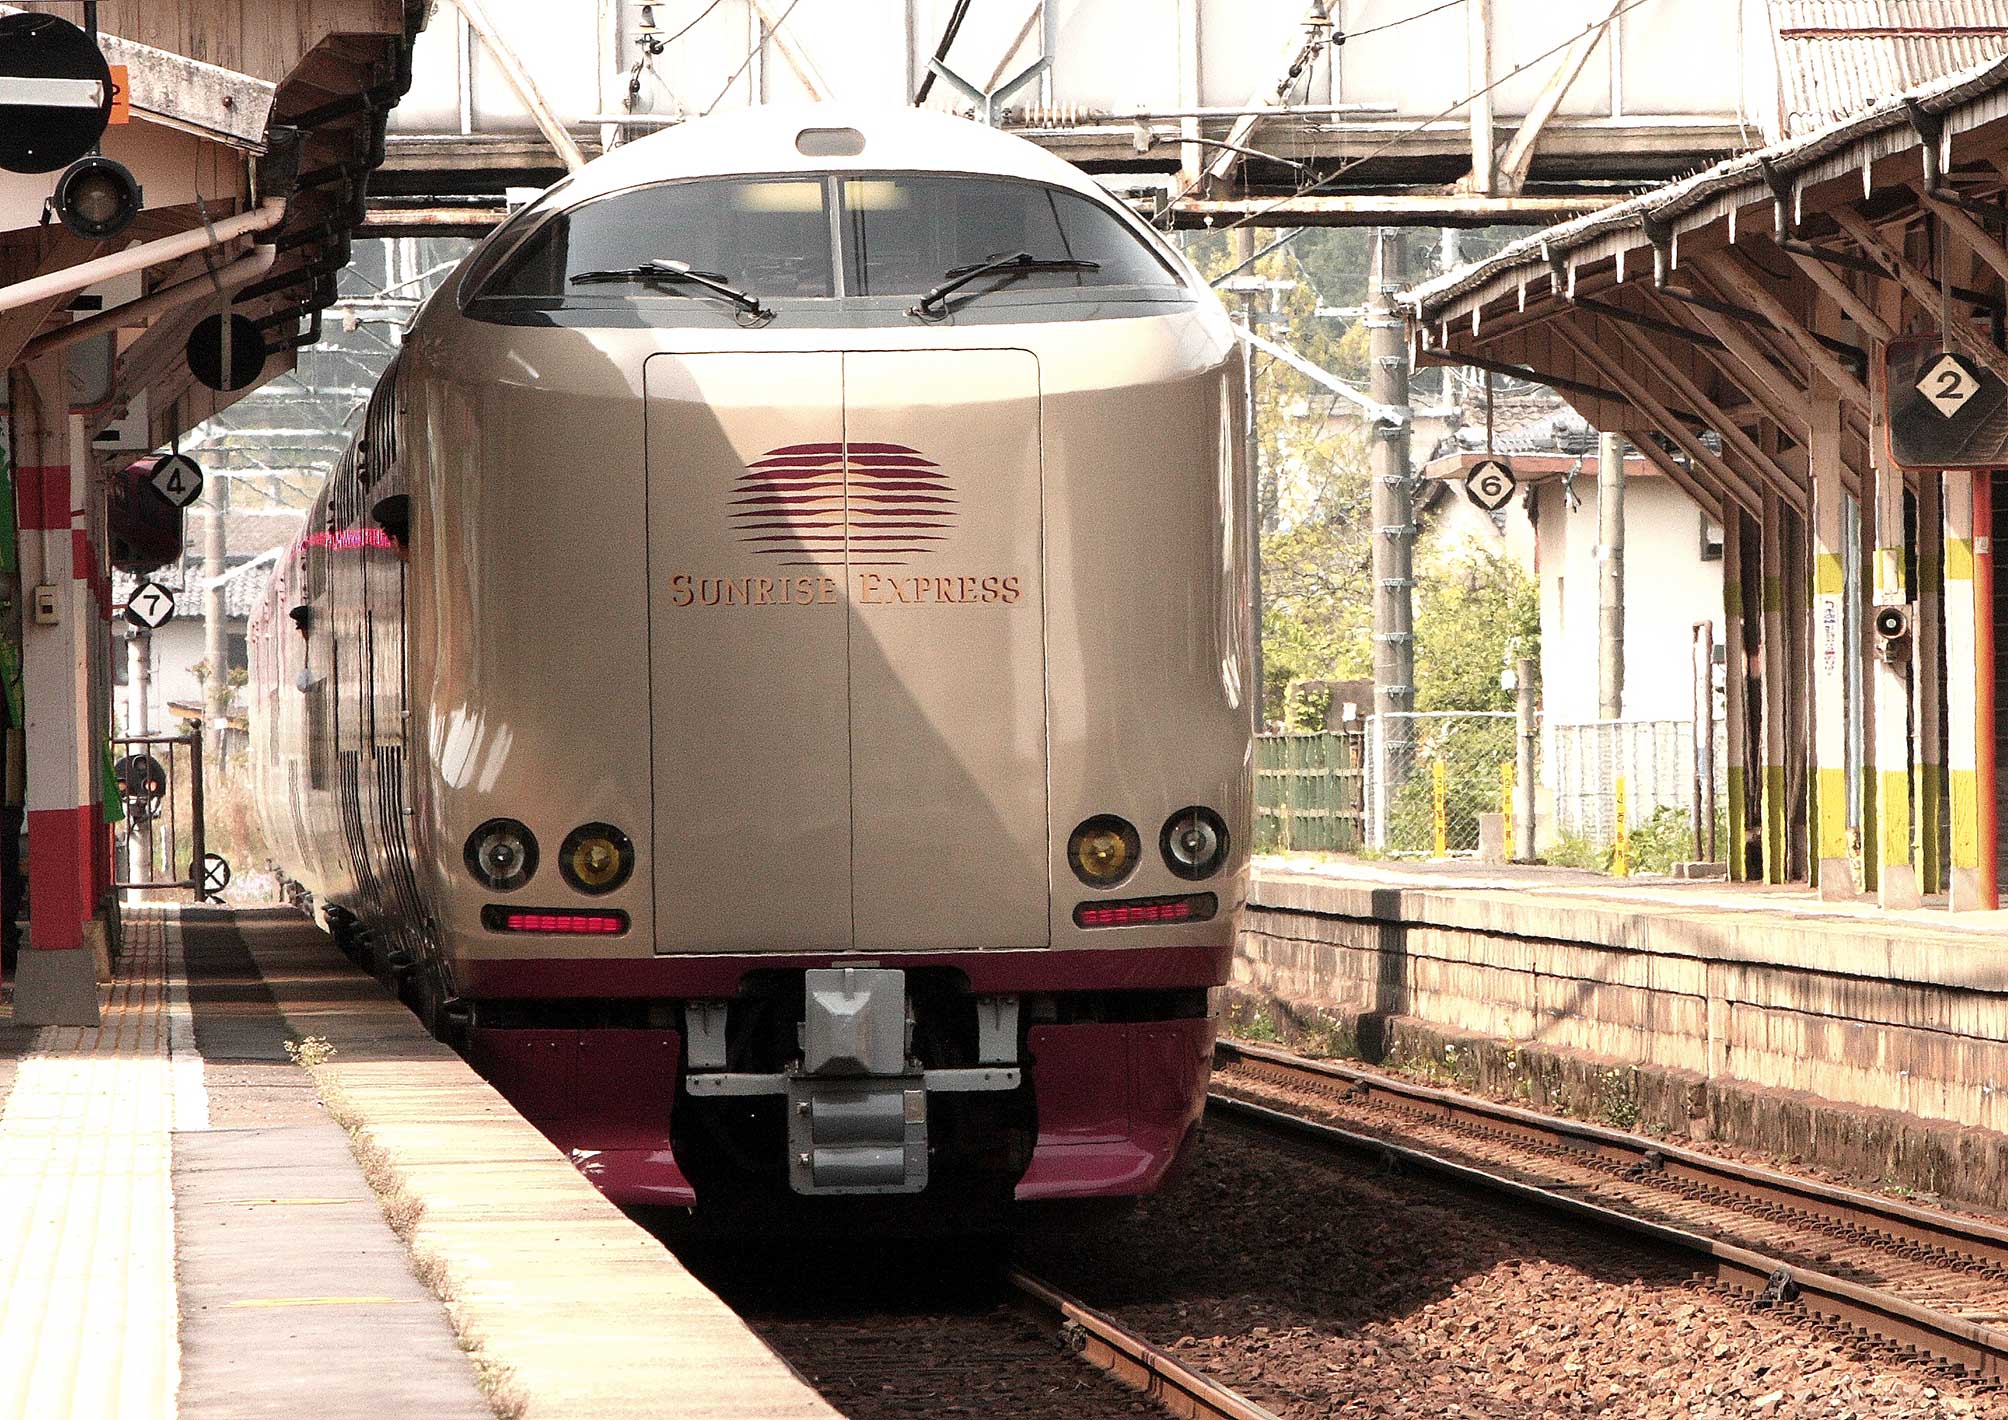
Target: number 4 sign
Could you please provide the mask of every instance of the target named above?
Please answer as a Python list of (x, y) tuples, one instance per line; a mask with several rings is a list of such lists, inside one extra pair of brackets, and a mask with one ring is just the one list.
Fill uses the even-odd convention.
[(200, 496), (204, 481), (203, 473), (193, 459), (181, 454), (172, 454), (159, 459), (147, 480), (154, 491), (172, 507), (185, 508)]

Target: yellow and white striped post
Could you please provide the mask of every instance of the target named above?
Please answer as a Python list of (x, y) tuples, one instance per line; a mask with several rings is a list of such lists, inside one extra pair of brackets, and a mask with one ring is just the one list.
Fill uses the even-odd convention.
[(1500, 781), (1500, 792), (1499, 801), (1502, 818), (1503, 839), (1506, 845), (1506, 855), (1510, 861), (1513, 855), (1513, 846), (1516, 841), (1514, 833), (1514, 766), (1512, 760), (1502, 760), (1499, 765)]
[(1811, 634), (1815, 834), (1814, 855), (1820, 896), (1827, 900), (1847, 900), (1857, 893), (1848, 838), (1846, 603), (1841, 438), (1842, 413), (1839, 391), (1823, 376), (1815, 375), (1809, 397), (1809, 462), (1812, 486), (1812, 623)]
[(1787, 731), (1786, 693), (1787, 663), (1784, 572), (1784, 505), (1775, 493), (1767, 491), (1763, 499), (1764, 519), (1760, 541), (1760, 644), (1762, 675), (1762, 770), (1760, 810), (1763, 828), (1761, 855), (1764, 881), (1781, 884), (1788, 878)]
[(1947, 795), (1951, 829), (1950, 904), (1953, 911), (1992, 910), (1996, 907), (1992, 868), (1993, 844), (1982, 843), (1979, 762), (1979, 720), (1980, 678), (1994, 671), (1979, 661), (1979, 620), (1993, 610), (1977, 603), (1975, 503), (1976, 482), (1991, 477), (1986, 473), (1948, 472), (1943, 476), (1944, 624), (1946, 665), (1947, 747)]
[(1437, 759), (1432, 766), (1433, 831), (1434, 856), (1442, 858), (1448, 855), (1447, 789), (1448, 771), (1445, 761)]
[[(1908, 666), (1901, 660), (1878, 655), (1874, 669), (1874, 756), (1876, 771), (1876, 840), (1878, 904), (1887, 909), (1910, 909), (1922, 906), (1919, 878), (1912, 856)], [(1873, 582), (1875, 607), (1903, 606), (1908, 598), (1905, 577), (1904, 481), (1902, 471), (1888, 461), (1886, 435), (1888, 395), (1880, 347), (1871, 359), (1870, 447), (1874, 461)]]
[(1628, 877), (1630, 871), (1627, 785), (1624, 776), (1620, 775), (1614, 780), (1614, 797), (1615, 837), (1612, 868), (1613, 876)]

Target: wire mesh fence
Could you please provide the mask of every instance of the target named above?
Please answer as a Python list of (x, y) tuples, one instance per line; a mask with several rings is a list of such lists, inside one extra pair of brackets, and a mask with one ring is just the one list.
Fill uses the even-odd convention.
[(1363, 841), (1364, 805), (1363, 733), (1356, 731), (1266, 734), (1257, 741), (1257, 807), (1256, 846), (1259, 851), (1357, 851)]
[[(1616, 838), (1620, 781), (1623, 785), (1626, 827), (1635, 830), (1666, 809), (1692, 814), (1695, 797), (1694, 725), (1688, 720), (1615, 720), (1549, 726), (1545, 748), (1557, 830), (1603, 844)], [(1713, 779), (1719, 804), (1725, 801), (1727, 736), (1721, 720), (1715, 726)]]
[(1368, 842), (1375, 850), (1397, 856), (1445, 856), (1475, 853), (1479, 846), (1481, 813), (1511, 812), (1517, 724), (1511, 711), (1452, 711), (1448, 712), (1387, 712), (1369, 718), (1366, 739)]

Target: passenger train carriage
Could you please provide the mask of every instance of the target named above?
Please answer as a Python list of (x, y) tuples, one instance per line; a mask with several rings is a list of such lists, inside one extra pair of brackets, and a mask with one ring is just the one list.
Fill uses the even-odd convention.
[(1156, 1188), (1197, 1122), (1245, 873), (1250, 811), (1249, 592), (1238, 346), (1206, 284), (1144, 224), (1073, 168), (1024, 141), (941, 115), (813, 109), (697, 121), (619, 149), (552, 188), (485, 240), (424, 307), (252, 623), (254, 784), (274, 852), (336, 930), (617, 1202), (672, 1204), (789, 1194), (918, 1193), (995, 1200), (1134, 1195)]

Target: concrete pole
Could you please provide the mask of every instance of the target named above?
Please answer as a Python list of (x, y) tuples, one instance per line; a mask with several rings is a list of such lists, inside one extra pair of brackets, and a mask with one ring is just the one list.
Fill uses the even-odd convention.
[(1530, 860), (1535, 856), (1536, 750), (1538, 730), (1533, 686), (1537, 663), (1531, 658), (1519, 658), (1516, 668), (1516, 767), (1514, 817), (1515, 841), (1511, 848), (1512, 858), (1522, 861)]
[(1809, 393), (1809, 466), (1813, 497), (1812, 520), (1813, 641), (1812, 668), (1814, 792), (1816, 873), (1821, 898), (1832, 901), (1852, 899), (1856, 892), (1848, 836), (1846, 593), (1841, 446), (1842, 424), (1839, 391), (1816, 370)]
[(1618, 721), (1623, 714), (1624, 642), (1625, 447), (1623, 436), (1605, 431), (1598, 436), (1598, 496), (1599, 540), (1595, 555), (1599, 564), (1599, 640), (1598, 644), (1599, 718)]
[(219, 472), (209, 477), (204, 536), (203, 576), (207, 585), (203, 597), (205, 637), (205, 656), (210, 670), (205, 684), (204, 749), (211, 763), (221, 768), (223, 735), (229, 702), (226, 607), (226, 589), (217, 582), (227, 568), (227, 540), (228, 480)]
[[(1373, 538), (1375, 711), (1380, 714), (1411, 712), (1415, 703), (1412, 602), (1414, 525), (1408, 424), (1375, 427), (1371, 454)], [(1404, 326), (1393, 302), (1405, 279), (1405, 239), (1400, 229), (1380, 228), (1370, 275), (1366, 321), (1369, 330), (1370, 394), (1375, 401), (1407, 413), (1409, 361)], [(1384, 783), (1405, 777), (1411, 734), (1410, 722), (1383, 722)]]

